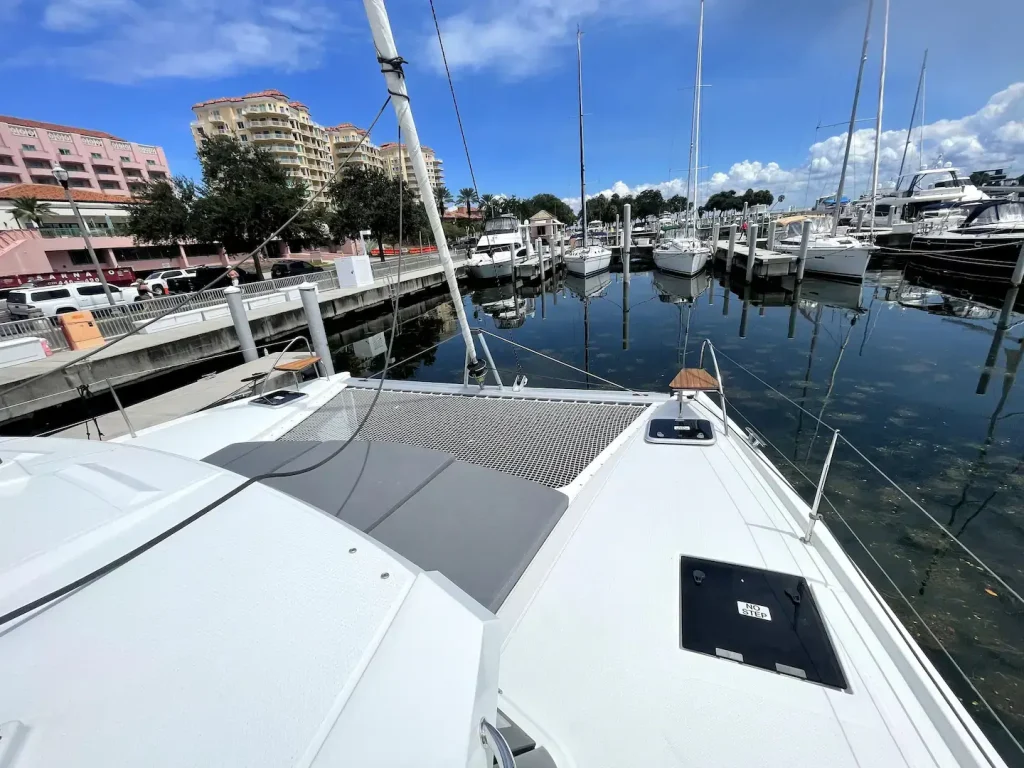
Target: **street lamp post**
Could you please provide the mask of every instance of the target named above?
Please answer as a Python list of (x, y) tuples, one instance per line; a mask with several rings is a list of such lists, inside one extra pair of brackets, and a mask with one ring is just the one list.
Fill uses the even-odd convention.
[(89, 256), (96, 271), (110, 306), (117, 306), (112, 294), (91, 242), (88, 229), (83, 217), (70, 192), (68, 183), (69, 173), (58, 164), (53, 167), (53, 175), (63, 188), (67, 200), (79, 224)]

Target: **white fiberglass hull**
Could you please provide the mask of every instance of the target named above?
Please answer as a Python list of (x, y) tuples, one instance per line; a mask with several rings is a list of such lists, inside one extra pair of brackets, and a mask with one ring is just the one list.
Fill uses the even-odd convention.
[(475, 257), (469, 264), (467, 268), (469, 275), (474, 278), (484, 280), (493, 280), (507, 278), (511, 278), (512, 272), (512, 262), (510, 257), (506, 254), (503, 259), (500, 255), (494, 258), (484, 255)]
[[(814, 273), (848, 279), (863, 280), (871, 253), (877, 250), (877, 246), (861, 242), (849, 236), (814, 240), (809, 243), (805, 271), (809, 273)], [(791, 241), (784, 241), (776, 247), (781, 253), (799, 253), (799, 243)]]
[(710, 256), (709, 250), (703, 245), (691, 240), (671, 240), (657, 246), (654, 251), (653, 258), (656, 267), (660, 270), (674, 274), (693, 275), (703, 270), (707, 264)]
[(570, 274), (584, 276), (598, 273), (610, 269), (612, 254), (610, 250), (602, 246), (591, 246), (576, 248), (565, 255), (565, 267)]

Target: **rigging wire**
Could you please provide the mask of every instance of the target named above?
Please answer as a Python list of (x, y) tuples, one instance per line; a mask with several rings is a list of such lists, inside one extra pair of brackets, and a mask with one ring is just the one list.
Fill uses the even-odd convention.
[[(845, 527), (914, 615), (924, 629), (988, 711), (1010, 740), (1023, 753), (1024, 747), (997, 713), (961, 666), (957, 662), (911, 601), (904, 593), (845, 518), (832, 502), (828, 495), (823, 492), (822, 497)], [(777, 452), (780, 456), (814, 488), (819, 484), (812, 479), (759, 431), (758, 436)], [(750, 424), (754, 423), (736, 407), (734, 400), (726, 398), (730, 409), (734, 411)], [(865, 582), (872, 586), (871, 582), (856, 563), (850, 560)], [(886, 614), (897, 630), (904, 629), (894, 615)], [(798, 496), (800, 495), (780, 471), (778, 475)], [(934, 674), (926, 669), (928, 675), (937, 686), (942, 679), (936, 679)], [(957, 715), (958, 719), (966, 726), (961, 717)], [(847, 444), (853, 447), (849, 442), (844, 439)]]
[[(930, 520), (968, 555), (1009, 594), (1024, 605), (1024, 598), (968, 547), (955, 536), (925, 508), (902, 489), (898, 484), (848, 440), (841, 432), (839, 438), (855, 452), (873, 469), (877, 472), (914, 506)], [(836, 429), (821, 420), (817, 416), (738, 362), (720, 349), (717, 353), (786, 401), (831, 431)]]
[[(183, 301), (135, 327), (126, 334), (89, 350), (84, 354), (58, 368), (18, 382), (0, 393), (0, 401), (15, 391), (55, 373), (63, 373), (73, 366), (78, 364), (122, 341), (134, 335), (170, 314), (177, 312), (187, 306), (202, 292), (211, 288), (225, 278), (226, 272), (219, 275), (198, 290), (186, 295)], [(247, 254), (232, 264), (229, 269), (240, 266), (250, 260), (285, 229), (315, 201), (316, 195), (310, 194), (297, 211)], [(332, 183), (340, 174), (349, 161), (361, 147), (383, 114), (394, 94), (390, 94), (379, 110), (365, 134), (339, 165), (327, 183)]]
[[(18, 619), (48, 604), (96, 581), (135, 559), (255, 484), (266, 480), (293, 477), (313, 471), (323, 466), (346, 450), (360, 433), (374, 411), (385, 383), (398, 325), (398, 306), (400, 298), (400, 290), (396, 290), (393, 301), (393, 318), (384, 365), (379, 384), (366, 412), (349, 437), (336, 449), (314, 464), (293, 470), (268, 472), (249, 478), (193, 514), (117, 558), (69, 583), (0, 616), (0, 627)], [(397, 272), (397, 283), (400, 287), (402, 265), (402, 255), (401, 242), (403, 234), (402, 197), (402, 183), (399, 187), (399, 248)], [(314, 197), (310, 196), (309, 200), (278, 231), (282, 229), (302, 211)], [(399, 159), (401, 163), (401, 128), (399, 124)], [(377, 118), (390, 101), (390, 95)], [(319, 443), (308, 449), (313, 450)]]
[[(470, 174), (476, 196), (479, 198), (479, 189), (476, 180), (459, 108), (453, 83), (447, 59), (439, 24), (434, 5), (433, 0), (429, 0), (432, 15), (449, 86), (467, 161)], [(466, 215), (469, 216), (469, 210)]]

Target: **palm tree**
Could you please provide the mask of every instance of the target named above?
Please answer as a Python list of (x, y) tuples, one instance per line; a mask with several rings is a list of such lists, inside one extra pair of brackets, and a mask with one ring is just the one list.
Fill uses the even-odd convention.
[(13, 205), (12, 214), (16, 221), (21, 224), (22, 220), (35, 223), (38, 227), (41, 222), (41, 217), (52, 214), (50, 203), (41, 201), (35, 198), (29, 197), (13, 198)]
[(481, 208), (483, 215), (487, 218), (493, 217), (494, 213), (495, 195), (491, 194), (484, 194), (480, 196)]
[(454, 202), (454, 198), (450, 191), (446, 186), (440, 184), (434, 187), (434, 195), (439, 215), (443, 217), (448, 204)]
[(471, 221), (472, 204), (478, 201), (478, 197), (475, 190), (469, 187), (460, 189), (457, 200), (460, 203), (465, 205), (466, 211), (467, 227)]

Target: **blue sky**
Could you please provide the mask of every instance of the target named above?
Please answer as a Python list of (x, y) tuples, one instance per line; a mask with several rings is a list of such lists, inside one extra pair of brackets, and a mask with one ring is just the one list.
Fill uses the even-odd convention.
[[(9, 33), (1, 60), (8, 75), (1, 113), (108, 131), (139, 142), (163, 145), (174, 173), (199, 174), (188, 126), (193, 102), (274, 87), (309, 105), (318, 122), (369, 124), (385, 95), (361, 2), (346, 0), (0, 0)], [(524, 196), (543, 191), (578, 200), (575, 52), (575, 24), (584, 28), (584, 80), (587, 138), (588, 193), (656, 186), (671, 194), (685, 180), (695, 48), (696, 0), (436, 0), (480, 191)], [(834, 190), (844, 142), (842, 127), (814, 129), (848, 119), (867, 0), (706, 0), (702, 162), (705, 193), (721, 188), (767, 187), (798, 202)], [(958, 0), (892, 0), (883, 143), (883, 180), (898, 166), (923, 51), (929, 46), (925, 162), (942, 158), (967, 169), (1010, 166), (1024, 172), (1024, 59), (1018, 51), (1024, 28), (1019, 0), (992, 0), (973, 6)], [(445, 160), (449, 188), (468, 186), (469, 177), (427, 0), (389, 0), (388, 7), (399, 49), (405, 59), (420, 137)], [(873, 118), (876, 108), (883, 0), (878, 0), (859, 116)], [(864, 191), (869, 181), (874, 123), (864, 122), (854, 145), (853, 191)], [(395, 121), (389, 112), (372, 138), (379, 143), (395, 139)]]

